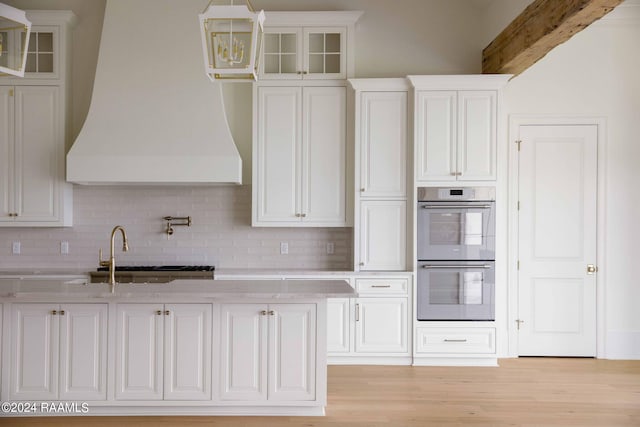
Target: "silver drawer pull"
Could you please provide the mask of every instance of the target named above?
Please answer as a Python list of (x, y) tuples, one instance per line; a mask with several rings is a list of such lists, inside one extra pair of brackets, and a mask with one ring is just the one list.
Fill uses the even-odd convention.
[(390, 285), (371, 285), (372, 288), (389, 288), (392, 286)]
[(422, 208), (425, 209), (475, 209), (490, 209), (492, 205), (473, 205), (469, 204), (471, 205), (423, 205)]
[(467, 342), (467, 339), (445, 339), (442, 341), (447, 342)]
[(421, 266), (421, 268), (428, 269), (460, 269), (458, 268), (467, 269), (480, 268), (487, 269), (491, 268), (491, 265), (486, 265), (488, 264), (482, 265), (434, 265), (426, 264)]

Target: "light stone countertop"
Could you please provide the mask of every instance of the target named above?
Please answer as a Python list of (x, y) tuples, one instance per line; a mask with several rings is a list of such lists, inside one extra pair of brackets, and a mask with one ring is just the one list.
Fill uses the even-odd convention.
[(182, 280), (177, 280), (167, 283), (140, 284), (120, 283), (116, 285), (115, 292), (112, 294), (110, 285), (103, 283), (86, 284), (84, 280), (37, 280), (24, 279), (4, 279), (0, 281), (0, 299), (38, 298), (62, 300), (106, 299), (179, 297), (202, 300), (223, 299), (308, 299), (339, 297), (357, 297), (355, 290), (344, 280)]

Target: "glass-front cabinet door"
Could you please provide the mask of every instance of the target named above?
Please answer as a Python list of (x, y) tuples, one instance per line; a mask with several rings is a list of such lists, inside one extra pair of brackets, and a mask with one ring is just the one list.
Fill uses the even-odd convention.
[(269, 79), (300, 79), (302, 76), (302, 30), (294, 28), (265, 28), (263, 46), (263, 56), (260, 66), (260, 78)]
[(341, 79), (346, 78), (345, 63), (345, 30), (340, 28), (314, 28), (304, 30), (305, 48), (303, 78), (314, 79)]
[(346, 79), (345, 53), (346, 41), (346, 33), (344, 28), (322, 27), (299, 28), (295, 27), (267, 27), (264, 32), (264, 46), (262, 60), (260, 66), (260, 78), (268, 80), (287, 79)]

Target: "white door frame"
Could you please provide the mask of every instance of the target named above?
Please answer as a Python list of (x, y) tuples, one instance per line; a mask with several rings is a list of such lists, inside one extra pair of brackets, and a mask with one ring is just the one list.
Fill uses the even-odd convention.
[(605, 226), (606, 188), (605, 184), (606, 166), (607, 139), (606, 118), (601, 117), (544, 116), (540, 115), (513, 115), (509, 116), (508, 163), (508, 252), (507, 292), (508, 298), (507, 330), (508, 338), (508, 357), (518, 357), (518, 336), (516, 322), (518, 318), (518, 271), (517, 267), (519, 240), (517, 203), (519, 199), (518, 185), (519, 179), (518, 146), (514, 143), (518, 138), (519, 127), (526, 125), (597, 125), (597, 131), (597, 219), (596, 252), (598, 271), (596, 278), (596, 358), (605, 358), (605, 300), (606, 296), (605, 275), (606, 271), (605, 244)]

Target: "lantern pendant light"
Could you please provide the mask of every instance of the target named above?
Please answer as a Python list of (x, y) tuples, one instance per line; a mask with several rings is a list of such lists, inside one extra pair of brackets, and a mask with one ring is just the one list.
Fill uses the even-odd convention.
[(234, 5), (232, 0), (230, 5), (215, 5), (210, 2), (206, 10), (199, 17), (204, 60), (206, 73), (211, 80), (228, 81), (253, 81), (257, 80), (258, 63), (261, 52), (263, 26), (265, 18), (264, 11), (255, 12), (248, 1), (242, 5)]
[(0, 75), (8, 74), (20, 77), (24, 77), (27, 54), (27, 49), (31, 31), (31, 23), (26, 17), (26, 12), (7, 5), (0, 3)]

